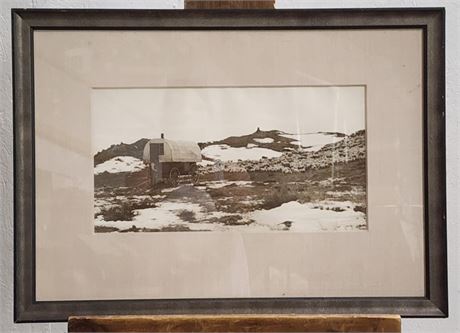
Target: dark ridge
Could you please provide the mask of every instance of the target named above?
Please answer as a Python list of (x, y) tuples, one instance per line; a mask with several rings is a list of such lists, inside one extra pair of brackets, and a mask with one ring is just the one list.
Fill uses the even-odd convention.
[[(277, 151), (281, 152), (287, 148), (293, 148), (298, 147), (298, 145), (291, 143), (296, 141), (295, 139), (289, 138), (282, 136), (282, 134), (288, 134), (277, 130), (270, 130), (266, 131), (258, 129), (253, 133), (246, 135), (238, 136), (234, 136), (228, 137), (222, 140), (199, 143), (201, 150), (207, 146), (221, 144), (225, 144), (236, 148), (241, 147), (245, 147), (249, 144), (257, 144), (257, 146), (264, 148), (268, 148)], [(254, 140), (255, 139), (262, 139), (265, 138), (270, 138), (274, 141), (270, 143), (261, 143)]]
[(137, 158), (142, 160), (143, 156), (143, 150), (145, 145), (150, 139), (143, 138), (133, 143), (129, 144), (123, 143), (111, 145), (110, 147), (101, 151), (94, 155), (94, 166), (104, 162), (118, 156), (129, 156)]

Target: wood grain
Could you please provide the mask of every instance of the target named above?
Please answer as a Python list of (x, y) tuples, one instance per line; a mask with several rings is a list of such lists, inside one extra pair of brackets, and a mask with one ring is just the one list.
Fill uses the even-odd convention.
[(401, 332), (400, 316), (392, 315), (294, 315), (159, 315), (153, 316), (92, 316), (70, 317), (68, 321), (68, 332)]
[(275, 0), (253, 0), (249, 1), (243, 0), (236, 0), (232, 1), (228, 0), (185, 0), (184, 5), (184, 9), (274, 9)]

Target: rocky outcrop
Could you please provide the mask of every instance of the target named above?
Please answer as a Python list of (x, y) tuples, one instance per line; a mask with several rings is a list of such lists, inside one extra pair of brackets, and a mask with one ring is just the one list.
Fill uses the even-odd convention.
[(263, 157), (259, 160), (233, 161), (224, 162), (218, 161), (213, 165), (200, 166), (199, 172), (205, 174), (219, 172), (251, 172), (260, 171), (289, 173), (304, 172), (309, 169), (317, 169), (327, 167), (333, 164), (340, 163), (344, 163), (366, 158), (365, 139), (365, 131), (363, 130), (348, 136), (343, 136), (343, 139), (335, 143), (326, 145), (316, 152), (305, 151), (302, 147), (285, 152), (280, 157), (268, 158)]

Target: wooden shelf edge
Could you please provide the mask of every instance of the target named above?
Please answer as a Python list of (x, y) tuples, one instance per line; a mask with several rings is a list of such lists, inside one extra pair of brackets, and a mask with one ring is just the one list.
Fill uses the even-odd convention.
[(401, 332), (401, 321), (399, 315), (272, 315), (163, 315), (141, 316), (80, 316), (70, 317), (68, 321), (68, 332), (193, 332)]

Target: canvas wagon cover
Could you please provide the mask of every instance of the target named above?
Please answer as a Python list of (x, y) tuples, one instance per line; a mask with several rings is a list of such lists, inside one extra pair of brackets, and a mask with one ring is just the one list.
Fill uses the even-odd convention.
[(145, 145), (144, 150), (143, 157), (145, 161), (150, 162), (150, 143), (164, 143), (164, 155), (160, 155), (160, 162), (199, 162), (202, 160), (200, 148), (197, 143), (185, 141), (178, 141), (163, 139), (152, 139)]

